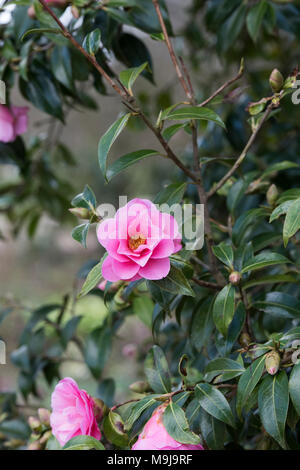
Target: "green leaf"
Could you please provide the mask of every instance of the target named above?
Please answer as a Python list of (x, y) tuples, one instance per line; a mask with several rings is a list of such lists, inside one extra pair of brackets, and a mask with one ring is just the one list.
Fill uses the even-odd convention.
[(284, 246), (287, 246), (290, 237), (291, 238), (300, 228), (300, 198), (296, 199), (293, 203), (288, 209), (285, 220), (283, 228), (283, 236)]
[(300, 363), (296, 363), (293, 367), (292, 371), (290, 375), (289, 384), (289, 392), (293, 405), (299, 417), (300, 415)]
[(96, 198), (94, 193), (91, 188), (87, 185), (86, 185), (83, 192), (74, 197), (72, 201), (71, 202), (72, 206), (77, 207), (90, 209), (92, 210), (96, 208)]
[(213, 310), (213, 317), (215, 324), (217, 328), (223, 336), (226, 336), (228, 328), (232, 320), (234, 315), (235, 301), (235, 289), (231, 284), (227, 284), (217, 295), (214, 303)]
[(300, 318), (300, 301), (294, 297), (286, 293), (273, 291), (268, 293), (261, 299), (253, 302), (253, 306), (258, 309), (263, 311), (266, 313), (273, 314), (279, 317), (286, 318)]
[(104, 254), (104, 255), (99, 263), (94, 266), (89, 273), (86, 279), (78, 296), (78, 298), (80, 298), (86, 295), (96, 286), (97, 286), (102, 278), (102, 265), (107, 255), (108, 254)]
[[(149, 395), (144, 398), (143, 398), (133, 405), (130, 411), (130, 413), (126, 421), (125, 422), (125, 429), (127, 430), (131, 429), (135, 422), (145, 410), (157, 402), (153, 395)], [(159, 396), (158, 394), (157, 397)]]
[(97, 53), (100, 48), (101, 42), (101, 31), (98, 29), (96, 29), (91, 32), (85, 36), (82, 46), (89, 54), (94, 55)]
[(86, 240), (88, 232), (90, 225), (89, 223), (85, 223), (75, 227), (72, 231), (71, 236), (72, 234), (73, 239), (77, 241), (81, 244), (82, 244), (85, 249), (86, 247)]
[(202, 348), (209, 340), (214, 327), (214, 324), (212, 316), (212, 304), (213, 306), (212, 298), (208, 298), (198, 304), (194, 310), (191, 325), (191, 329), (190, 333), (191, 337), (191, 342), (199, 352)]
[(207, 383), (197, 385), (195, 390), (196, 394), (196, 397), (199, 401), (202, 408), (208, 413), (223, 422), (235, 428), (235, 423), (233, 415), (228, 402), (225, 397), (218, 389)]
[(253, 391), (260, 379), (264, 370), (265, 364), (265, 359), (264, 355), (253, 362), (246, 370), (240, 378), (238, 385), (237, 392), (237, 400), (236, 407), (238, 416), (241, 417), (242, 410), (248, 401)]
[(154, 200), (155, 203), (160, 205), (166, 203), (170, 205), (176, 204), (181, 202), (183, 198), (185, 191), (186, 191), (187, 183), (183, 183), (179, 182), (181, 183), (172, 183), (161, 190), (157, 195)]
[(94, 437), (82, 435), (80, 435), (73, 438), (66, 443), (62, 449), (63, 450), (105, 450), (105, 449), (102, 443), (95, 439)]
[(109, 181), (115, 176), (123, 170), (145, 158), (147, 158), (158, 154), (159, 152), (155, 150), (145, 149), (147, 150), (140, 150), (133, 152), (131, 152), (123, 156), (114, 162), (107, 170), (106, 178)]
[(229, 326), (227, 335), (224, 344), (224, 354), (229, 354), (231, 351), (240, 334), (245, 322), (246, 318), (246, 312), (243, 303), (241, 303), (241, 301), (236, 309), (233, 319)]
[(172, 120), (201, 120), (210, 121), (214, 122), (219, 125), (225, 129), (226, 127), (224, 123), (220, 117), (212, 110), (204, 107), (190, 106), (191, 107), (186, 107), (174, 109), (169, 112), (165, 117), (165, 119)]
[(154, 281), (149, 281), (154, 284), (161, 289), (174, 294), (178, 295), (195, 296), (195, 294), (190, 285), (188, 281), (184, 275), (179, 269), (172, 265), (168, 276), (160, 280)]
[(267, 284), (288, 283), (299, 283), (299, 282), (296, 278), (291, 275), (287, 274), (283, 274), (281, 275), (267, 275), (260, 278), (255, 278), (251, 280), (246, 282), (243, 286), (244, 289), (248, 289), (255, 286)]
[(169, 141), (176, 133), (186, 125), (186, 123), (176, 123), (178, 124), (174, 124), (166, 128), (162, 131), (162, 134), (165, 140)]
[(152, 317), (154, 306), (153, 302), (151, 298), (145, 295), (143, 296), (135, 297), (133, 301), (133, 311), (136, 316), (147, 326), (151, 329), (152, 327)]
[(57, 34), (62, 34), (62, 32), (60, 29), (56, 28), (32, 28), (28, 30), (22, 35), (21, 40), (22, 42), (28, 35), (33, 34), (42, 34), (46, 33)]
[(282, 215), (287, 213), (288, 210), (293, 203), (293, 200), (289, 200), (282, 203), (274, 209), (272, 213), (271, 214), (269, 221), (270, 223), (277, 219)]
[(168, 364), (165, 356), (161, 348), (156, 345), (154, 345), (148, 353), (146, 357), (144, 366), (146, 375), (149, 383), (154, 392), (163, 394), (171, 392), (171, 379)]
[(283, 160), (272, 165), (268, 166), (267, 170), (264, 171), (260, 177), (260, 179), (264, 179), (277, 172), (280, 171), (286, 170), (291, 168), (295, 168), (299, 167), (299, 164), (296, 163), (291, 161), (287, 161)]
[(263, 19), (268, 9), (268, 3), (264, 0), (263, 0), (251, 8), (247, 16), (246, 23), (247, 21), (247, 28), (250, 35), (253, 41), (256, 42), (258, 35), (260, 29), (262, 24)]
[(258, 401), (259, 411), (262, 423), (266, 431), (278, 442), (281, 447), (286, 448), (285, 435), (285, 426), (288, 412), (289, 400), (288, 379), (285, 371), (282, 371), (274, 376), (268, 375), (263, 381), (259, 388), (258, 397)]
[(223, 242), (218, 245), (213, 247), (213, 251), (215, 255), (220, 261), (226, 265), (231, 268), (233, 268), (233, 257), (234, 259), (233, 253), (232, 246), (227, 244)]
[(104, 434), (107, 440), (115, 446), (123, 448), (128, 446), (129, 440), (128, 435), (124, 431), (124, 423), (120, 415), (114, 412), (110, 411), (108, 415), (104, 417), (103, 424), (103, 428)]
[(206, 443), (210, 449), (215, 450), (220, 450), (224, 448), (224, 444), (226, 431), (226, 427), (225, 423), (215, 418), (203, 409), (201, 409), (200, 418), (200, 425), (201, 433)]
[(260, 223), (262, 218), (268, 217), (268, 211), (264, 208), (254, 208), (256, 209), (251, 209), (243, 213), (236, 221), (233, 228), (232, 234), (232, 238), (234, 245), (238, 246), (243, 240), (246, 234), (254, 229), (256, 225)]
[(99, 380), (103, 369), (109, 356), (111, 350), (112, 340), (112, 333), (111, 329), (107, 326), (103, 326), (92, 331), (87, 338), (85, 346), (84, 355), (85, 361), (93, 375), (96, 380)]
[(261, 253), (255, 256), (246, 262), (247, 263), (243, 266), (242, 273), (243, 274), (249, 271), (253, 271), (264, 268), (270, 266), (280, 264), (288, 263), (292, 262), (288, 260), (285, 256), (275, 253), (271, 253), (265, 252), (266, 253)]
[(106, 178), (106, 173), (107, 157), (111, 147), (119, 135), (127, 124), (131, 114), (129, 113), (120, 118), (114, 123), (110, 127), (106, 132), (101, 138), (99, 142), (98, 149), (98, 157), (100, 168), (105, 178)]
[(204, 377), (206, 381), (210, 382), (214, 379), (214, 383), (224, 382), (240, 375), (245, 372), (245, 368), (238, 362), (228, 358), (218, 358), (213, 360), (206, 366), (205, 371), (205, 377)]
[(200, 438), (189, 429), (189, 425), (184, 412), (177, 404), (171, 401), (167, 407), (163, 414), (163, 423), (169, 435), (178, 442), (185, 444), (191, 444), (196, 445), (200, 443)]
[(148, 65), (147, 61), (138, 67), (130, 68), (121, 72), (120, 73), (120, 80), (123, 85), (128, 89), (131, 95), (132, 95), (132, 87), (136, 80)]
[(239, 7), (234, 9), (232, 13), (221, 26), (218, 36), (218, 50), (221, 52), (226, 52), (230, 47), (234, 43), (238, 37), (243, 27), (247, 9), (246, 5), (242, 2)]

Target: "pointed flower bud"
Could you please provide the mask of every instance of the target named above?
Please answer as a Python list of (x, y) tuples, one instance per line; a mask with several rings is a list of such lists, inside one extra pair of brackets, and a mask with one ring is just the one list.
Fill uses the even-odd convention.
[(31, 429), (35, 432), (39, 432), (41, 429), (41, 422), (36, 417), (30, 416), (28, 419), (28, 423)]
[(280, 356), (278, 352), (274, 350), (266, 354), (265, 361), (265, 366), (267, 371), (270, 375), (274, 375), (278, 372), (280, 365)]
[(272, 184), (269, 188), (266, 195), (267, 201), (270, 206), (273, 206), (275, 203), (278, 197), (279, 193), (277, 188), (275, 184)]
[(70, 208), (69, 211), (70, 212), (77, 217), (81, 219), (90, 219), (91, 215), (91, 211), (89, 209), (76, 207), (74, 208)]
[(234, 285), (238, 285), (241, 279), (241, 275), (238, 271), (234, 271), (230, 273), (229, 279), (230, 283)]
[(273, 91), (277, 93), (281, 91), (282, 87), (283, 87), (284, 81), (283, 77), (281, 73), (278, 69), (274, 69), (271, 74), (269, 80), (270, 85)]
[(130, 390), (136, 393), (144, 393), (150, 390), (150, 387), (148, 382), (144, 381), (136, 381), (129, 386)]
[(249, 348), (248, 347), (251, 342), (251, 339), (248, 333), (244, 332), (240, 335), (239, 341), (240, 345), (245, 348)]
[(38, 415), (41, 423), (46, 426), (50, 426), (50, 411), (44, 408), (39, 408), (38, 411)]

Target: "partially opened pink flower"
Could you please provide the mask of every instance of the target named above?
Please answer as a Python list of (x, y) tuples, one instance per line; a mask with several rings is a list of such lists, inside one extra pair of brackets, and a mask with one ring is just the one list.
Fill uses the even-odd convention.
[(204, 450), (200, 444), (196, 445), (188, 444), (183, 444), (178, 442), (171, 437), (166, 430), (163, 423), (162, 416), (165, 409), (165, 405), (160, 405), (154, 412), (150, 420), (146, 424), (142, 432), (139, 436), (135, 444), (133, 445), (132, 450)]
[(10, 108), (4, 105), (0, 105), (0, 141), (5, 143), (12, 142), (16, 139), (17, 136), (22, 134), (27, 131), (28, 123), (28, 107), (18, 107), (14, 106), (10, 107)]
[(96, 419), (97, 409), (93, 399), (88, 394), (85, 390), (80, 390), (75, 381), (71, 378), (65, 378), (58, 383), (52, 394), (51, 402), (52, 412), (50, 418), (50, 422), (53, 434), (62, 446), (72, 438), (79, 435), (86, 435), (91, 436), (99, 440), (101, 435)]
[(125, 206), (119, 209), (114, 218), (104, 220), (99, 226), (97, 232), (99, 242), (107, 250), (108, 254), (102, 266), (102, 274), (105, 279), (112, 282), (120, 280), (132, 281), (142, 278), (153, 280), (161, 279), (167, 276), (170, 270), (170, 256), (181, 249), (181, 238), (176, 220), (169, 214), (160, 212), (150, 200), (136, 198), (132, 200)]

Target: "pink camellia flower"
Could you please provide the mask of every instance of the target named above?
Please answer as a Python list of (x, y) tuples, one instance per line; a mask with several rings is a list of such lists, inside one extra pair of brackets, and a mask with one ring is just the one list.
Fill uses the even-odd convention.
[(75, 381), (71, 378), (65, 378), (58, 383), (52, 394), (51, 402), (52, 412), (50, 418), (50, 422), (53, 434), (62, 446), (72, 438), (79, 435), (84, 435), (91, 436), (100, 441), (101, 433), (98, 427), (97, 420), (97, 408), (94, 401), (85, 390), (80, 390)]
[(164, 412), (166, 405), (161, 405), (155, 410), (150, 419), (146, 424), (142, 432), (139, 436), (135, 444), (133, 445), (132, 450), (204, 450), (200, 444), (197, 445), (185, 444), (178, 442), (171, 437), (166, 430), (163, 424), (162, 416)]
[(14, 106), (10, 107), (10, 108), (4, 105), (0, 105), (0, 141), (5, 143), (12, 142), (16, 139), (17, 136), (22, 134), (27, 131), (28, 123), (28, 117), (27, 115), (28, 111), (28, 107), (20, 107)]
[(181, 238), (176, 220), (169, 214), (160, 212), (150, 200), (136, 198), (132, 200), (126, 205), (118, 210), (114, 218), (107, 219), (100, 223), (97, 232), (99, 242), (109, 252), (102, 266), (102, 275), (107, 281), (115, 282), (120, 280), (133, 281), (142, 278), (153, 280), (161, 279), (167, 276), (170, 270), (170, 256), (181, 249)]

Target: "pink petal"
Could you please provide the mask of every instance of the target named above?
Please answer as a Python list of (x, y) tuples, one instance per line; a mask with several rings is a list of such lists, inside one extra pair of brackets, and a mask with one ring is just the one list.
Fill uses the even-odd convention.
[(5, 122), (0, 120), (0, 141), (5, 143), (12, 142), (14, 141), (16, 136), (15, 135), (13, 125), (9, 122)]
[(140, 268), (139, 273), (141, 277), (151, 280), (158, 280), (163, 278), (167, 276), (170, 270), (170, 262), (169, 258), (155, 259), (151, 258), (148, 262), (145, 267)]
[(171, 256), (174, 252), (174, 242), (171, 240), (165, 239), (160, 241), (153, 251), (152, 255), (152, 259), (156, 259), (165, 258)]
[(112, 262), (113, 260), (114, 259), (109, 256), (107, 256), (102, 265), (102, 275), (106, 281), (115, 282), (120, 280), (121, 279), (114, 271), (112, 267)]
[(16, 135), (20, 135), (26, 132), (28, 127), (28, 107), (19, 107), (11, 106), (11, 111), (15, 119), (14, 126)]
[(113, 270), (120, 279), (125, 280), (129, 280), (137, 274), (140, 268), (140, 266), (134, 262), (132, 261), (124, 262), (120, 262), (114, 259), (112, 261), (112, 268)]

